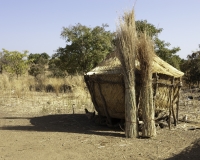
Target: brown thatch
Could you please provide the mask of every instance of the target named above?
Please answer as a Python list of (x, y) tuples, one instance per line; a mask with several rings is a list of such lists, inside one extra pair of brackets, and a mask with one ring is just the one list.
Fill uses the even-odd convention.
[[(88, 72), (86, 75), (101, 74), (118, 74), (122, 73), (121, 63), (120, 62), (115, 52), (114, 52), (110, 54), (106, 60), (101, 63), (95, 68)], [(153, 58), (152, 71), (154, 73), (163, 74), (168, 76), (172, 76), (176, 78), (182, 77), (184, 74), (184, 73), (178, 70), (166, 62), (162, 60), (162, 59), (155, 55)], [(138, 60), (136, 60), (135, 67), (139, 70), (140, 70), (140, 66)]]

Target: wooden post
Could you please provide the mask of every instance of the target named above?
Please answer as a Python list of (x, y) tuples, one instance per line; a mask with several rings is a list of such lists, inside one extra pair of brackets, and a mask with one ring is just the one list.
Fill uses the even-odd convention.
[(174, 89), (175, 91), (174, 84), (174, 76), (172, 79), (172, 88), (171, 86), (172, 91), (170, 96), (172, 97), (171, 100), (172, 100), (171, 105), (172, 113), (174, 121), (174, 126), (178, 125), (177, 124), (177, 118), (174, 111), (174, 91), (175, 93)]
[(169, 117), (168, 124), (170, 130), (171, 128), (171, 105), (172, 101), (171, 97), (172, 87), (170, 85), (169, 98)]
[(155, 73), (155, 75), (156, 81), (154, 85), (155, 85), (154, 89), (155, 88), (153, 95), (153, 99), (154, 109), (155, 107), (155, 103), (157, 92), (158, 87), (158, 83), (159, 77), (157, 73)]
[(178, 125), (178, 120), (179, 106), (180, 92), (180, 90), (182, 86), (181, 76), (179, 79), (178, 94), (177, 92), (178, 96), (177, 104), (176, 113), (177, 123)]
[[(169, 106), (169, 122), (168, 120), (169, 129), (171, 129), (171, 115), (173, 112), (173, 116), (174, 118), (173, 104), (173, 94), (174, 96), (173, 91), (174, 87), (173, 89), (174, 85), (173, 87), (174, 80), (174, 77), (172, 77), (170, 88), (169, 95), (169, 100), (170, 98), (169, 103), (170, 103)], [(175, 122), (175, 117), (174, 120)]]

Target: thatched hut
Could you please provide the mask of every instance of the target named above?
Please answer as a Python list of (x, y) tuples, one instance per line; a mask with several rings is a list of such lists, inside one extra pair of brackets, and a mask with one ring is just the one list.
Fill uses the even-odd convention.
[[(122, 67), (119, 60), (115, 55), (112, 55), (104, 61), (91, 71), (84, 75), (85, 81), (89, 90), (95, 108), (99, 115), (106, 116), (109, 120), (113, 118), (124, 119), (125, 117), (125, 87), (123, 75)], [(185, 74), (178, 70), (161, 59), (157, 56), (154, 56), (153, 61), (152, 67), (153, 71), (152, 80), (153, 92), (155, 111), (159, 112), (163, 110), (167, 111), (171, 116), (171, 112), (176, 122), (178, 118), (179, 92), (182, 84), (181, 77)], [(137, 60), (135, 64), (136, 69), (135, 74), (136, 101), (138, 106), (140, 99), (141, 78), (140, 70), (140, 66)]]

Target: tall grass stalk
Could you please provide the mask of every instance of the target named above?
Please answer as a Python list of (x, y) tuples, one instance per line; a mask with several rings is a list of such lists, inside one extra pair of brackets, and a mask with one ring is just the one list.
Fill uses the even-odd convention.
[(124, 76), (125, 86), (125, 119), (126, 123), (125, 134), (127, 138), (138, 137), (138, 125), (137, 116), (138, 116), (136, 103), (135, 82), (135, 68), (136, 48), (136, 31), (134, 14), (134, 10), (132, 8), (132, 10), (128, 12), (124, 12), (124, 14), (119, 21), (119, 25), (117, 27), (117, 41), (116, 50), (122, 65), (123, 72)]
[(143, 124), (142, 136), (145, 137), (151, 137), (156, 136), (156, 131), (154, 118), (155, 116), (155, 111), (153, 102), (153, 98), (152, 79), (152, 69), (153, 57), (155, 56), (154, 51), (153, 43), (149, 36), (146, 35), (146, 33), (138, 33), (137, 52), (138, 52), (137, 56), (140, 63), (141, 82), (140, 101), (139, 103), (142, 110), (142, 114), (144, 125)]

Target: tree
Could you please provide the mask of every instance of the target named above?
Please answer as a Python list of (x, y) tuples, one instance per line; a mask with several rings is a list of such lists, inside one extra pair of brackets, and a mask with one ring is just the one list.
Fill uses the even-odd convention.
[(61, 33), (61, 37), (65, 39), (67, 44), (65, 48), (59, 48), (54, 56), (55, 59), (56, 57), (58, 62), (60, 63), (55, 63), (55, 65), (59, 65), (59, 68), (64, 71), (66, 70), (69, 73), (76, 73), (74, 72), (82, 73), (86, 72), (97, 66), (97, 64), (103, 60), (109, 52), (110, 53), (113, 49), (113, 44), (112, 42), (114, 38), (114, 33), (109, 32), (108, 30), (107, 32), (105, 28), (109, 26), (107, 25), (97, 26), (93, 28), (82, 25), (79, 22), (77, 25), (68, 27), (64, 27)]
[(162, 32), (163, 29), (161, 28), (157, 28), (152, 24), (147, 22), (147, 20), (139, 20), (135, 22), (136, 24), (136, 31), (138, 32), (142, 32), (142, 33), (146, 32), (146, 34), (147, 34), (153, 39), (155, 39), (158, 35), (158, 34)]
[(36, 77), (41, 74), (44, 74), (46, 69), (45, 67), (46, 67), (49, 61), (50, 56), (46, 53), (38, 54), (40, 53), (32, 54), (32, 53), (28, 56), (28, 60), (32, 62), (30, 66), (30, 68), (28, 72), (29, 72), (29, 74), (35, 77)]
[(18, 77), (19, 75), (24, 74), (27, 69), (28, 69), (28, 65), (29, 61), (25, 58), (27, 58), (27, 55), (28, 51), (24, 51), (23, 53), (16, 51), (10, 51), (3, 49), (2, 48), (4, 56), (3, 55), (4, 59), (5, 62), (7, 62), (3, 64), (3, 68), (8, 72), (12, 74), (16, 74), (18, 79)]
[(49, 70), (51, 71), (51, 75), (49, 76), (54, 77), (63, 77), (67, 76), (68, 72), (63, 69), (64, 70), (61, 69), (62, 67), (61, 68), (62, 64), (60, 63), (60, 59), (53, 56), (52, 57), (49, 62)]
[(200, 51), (195, 51), (197, 52), (194, 52), (190, 55), (187, 56), (187, 60), (182, 60), (181, 67), (181, 69), (184, 73), (185, 71), (184, 79), (189, 85), (190, 88), (191, 84), (197, 84), (199, 87), (200, 83)]
[(172, 49), (166, 48), (170, 46), (170, 43), (166, 43), (166, 42), (161, 40), (156, 37), (155, 42), (155, 52), (159, 57), (173, 66), (178, 69), (180, 69), (180, 65), (181, 59), (178, 55), (175, 54), (179, 51), (180, 51), (180, 48), (178, 47), (173, 47)]
[(155, 44), (154, 49), (155, 47), (155, 52), (159, 57), (173, 66), (178, 69), (180, 69), (180, 65), (181, 59), (176, 53), (181, 50), (180, 49), (179, 47), (174, 47), (171, 49), (167, 48), (170, 46), (170, 43), (166, 43), (166, 42), (161, 40), (158, 38), (158, 34), (162, 32), (164, 30), (161, 28), (157, 28), (152, 24), (148, 23), (147, 20), (142, 20), (140, 21), (136, 21), (136, 28), (137, 32), (145, 32), (151, 37)]

